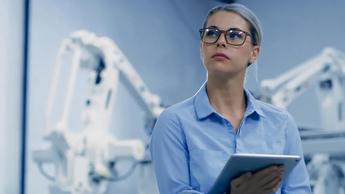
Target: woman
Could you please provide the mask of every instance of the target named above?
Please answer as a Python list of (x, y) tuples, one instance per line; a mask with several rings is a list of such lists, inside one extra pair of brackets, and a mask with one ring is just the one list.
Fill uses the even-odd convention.
[(296, 124), (291, 116), (286, 111), (257, 100), (244, 88), (244, 82), (247, 67), (254, 63), (259, 55), (262, 36), (260, 25), (255, 15), (247, 8), (239, 4), (229, 4), (213, 8), (206, 17), (203, 28), (200, 30), (201, 36), (200, 50), (204, 66), (207, 70), (207, 81), (194, 96), (182, 102), (170, 107), (162, 113), (154, 128), (151, 141), (151, 152), (160, 193), (165, 194), (190, 193), (200, 194), (207, 193), (232, 153), (255, 153), (300, 155), (302, 159), (286, 179), (282, 180), (283, 168), (278, 166), (272, 166), (255, 173), (247, 173), (231, 181), (228, 193), (235, 194), (264, 194), (268, 193), (299, 194), (306, 194), (310, 193), (309, 179), (303, 157), (301, 142)]

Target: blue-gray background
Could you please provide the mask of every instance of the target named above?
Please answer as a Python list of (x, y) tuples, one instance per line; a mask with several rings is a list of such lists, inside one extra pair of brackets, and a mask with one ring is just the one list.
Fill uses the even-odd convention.
[[(54, 0), (32, 0), (29, 58), (29, 105), (26, 186), (26, 194), (48, 193), (47, 182), (40, 173), (32, 161), (31, 150), (47, 144), (42, 140), (44, 121), (44, 112), (47, 104), (48, 91), (53, 73), (53, 64), (61, 40), (75, 30), (84, 29), (112, 38), (119, 46), (152, 91), (160, 96), (166, 104), (173, 104), (194, 94), (203, 82), (206, 74), (202, 66), (199, 53), (199, 41), (198, 30), (208, 9), (221, 3), (207, 0), (108, 0), (97, 1), (93, 0)], [(260, 19), (263, 27), (264, 37), (261, 55), (258, 62), (258, 69), (259, 81), (266, 78), (271, 78), (292, 68), (309, 58), (319, 53), (325, 46), (333, 46), (345, 52), (345, 42), (344, 38), (345, 24), (341, 18), (345, 18), (345, 2), (341, 0), (322, 1), (318, 0), (296, 0), (288, 1), (280, 0), (272, 1), (266, 0), (254, 1), (237, 1), (243, 3), (254, 11)], [(122, 138), (143, 137), (143, 113), (124, 87), (120, 86), (114, 114), (114, 135)], [(300, 126), (318, 128), (320, 121), (318, 104), (315, 94), (311, 91), (302, 96), (288, 108)], [(147, 183), (154, 184), (152, 177), (143, 177), (137, 172), (127, 180), (113, 185), (110, 193), (135, 193), (146, 188), (136, 188), (132, 185), (139, 185), (141, 179), (148, 179)], [(248, 88), (255, 90), (258, 84), (253, 77), (254, 73), (249, 75)]]

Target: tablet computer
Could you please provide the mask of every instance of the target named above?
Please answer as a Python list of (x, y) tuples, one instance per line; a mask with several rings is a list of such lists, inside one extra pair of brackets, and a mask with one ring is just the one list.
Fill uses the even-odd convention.
[(273, 165), (284, 165), (284, 171), (283, 180), (296, 165), (300, 161), (301, 157), (297, 155), (280, 155), (258, 154), (251, 154), (237, 153), (233, 154), (227, 162), (223, 169), (208, 193), (209, 194), (222, 194), (230, 189), (230, 184), (232, 179), (236, 178), (245, 173), (250, 172), (254, 173), (260, 170)]

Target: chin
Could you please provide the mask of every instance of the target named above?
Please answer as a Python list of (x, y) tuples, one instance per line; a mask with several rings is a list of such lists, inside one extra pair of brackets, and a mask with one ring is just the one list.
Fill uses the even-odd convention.
[(236, 71), (226, 70), (214, 69), (209, 71), (208, 70), (208, 74), (214, 77), (231, 77), (235, 75), (236, 75)]
[(217, 73), (230, 73), (236, 71), (240, 70), (239, 69), (232, 66), (228, 64), (222, 63), (214, 63), (206, 69), (209, 69), (207, 70)]
[(228, 66), (224, 67), (225, 66), (219, 67), (221, 66), (216, 67), (216, 66), (211, 67), (213, 68), (208, 68), (208, 72), (209, 76), (218, 77), (223, 77), (227, 78), (236, 76), (243, 74), (244, 71), (245, 73), (245, 68), (243, 71), (243, 68), (232, 68)]

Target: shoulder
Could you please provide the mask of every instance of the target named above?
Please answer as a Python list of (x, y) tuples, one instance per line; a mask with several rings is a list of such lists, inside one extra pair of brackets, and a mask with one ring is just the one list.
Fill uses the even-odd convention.
[(174, 120), (188, 116), (192, 113), (194, 113), (194, 97), (191, 97), (175, 104), (170, 106), (163, 111), (159, 117), (159, 118), (164, 119), (174, 119)]
[(282, 122), (284, 123), (292, 121), (293, 119), (290, 113), (284, 108), (278, 107), (268, 103), (258, 100), (256, 100), (256, 102), (258, 106), (266, 117), (269, 119), (273, 120), (275, 122)]
[(299, 137), (299, 134), (298, 127), (293, 117), (285, 108), (281, 108), (262, 101), (257, 100), (257, 102), (261, 108), (262, 112), (266, 116), (265, 119), (274, 126), (279, 126), (283, 128), (281, 129), (284, 129), (286, 135), (287, 135), (286, 139), (287, 138), (295, 139)]
[(178, 128), (181, 124), (181, 118), (185, 118), (192, 114), (194, 111), (194, 105), (193, 101), (194, 101), (193, 97), (192, 97), (177, 103), (166, 108), (159, 116), (154, 128), (156, 129), (159, 128)]
[(151, 142), (151, 144), (155, 144), (155, 142), (163, 142), (167, 143), (170, 142), (174, 142), (178, 144), (184, 145), (185, 139), (185, 137), (183, 129), (183, 117), (184, 119), (193, 108), (193, 100), (194, 99), (190, 98), (183, 101), (173, 105), (164, 110), (160, 115), (157, 120), (152, 131)]

